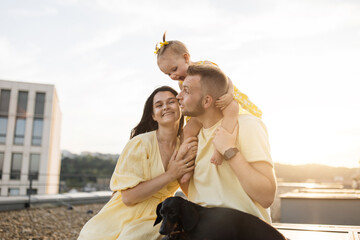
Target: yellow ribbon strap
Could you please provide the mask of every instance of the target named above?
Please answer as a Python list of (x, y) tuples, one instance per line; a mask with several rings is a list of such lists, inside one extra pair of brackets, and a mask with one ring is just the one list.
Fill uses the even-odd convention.
[(165, 42), (160, 42), (160, 46), (162, 47), (169, 44), (166, 40)]
[(157, 54), (160, 49), (157, 45), (156, 47), (156, 51), (155, 49), (154, 54)]
[(158, 53), (161, 48), (162, 47), (169, 44), (166, 40), (165, 42), (160, 42), (160, 49), (157, 45), (156, 48), (156, 49), (154, 53), (154, 54), (158, 54)]

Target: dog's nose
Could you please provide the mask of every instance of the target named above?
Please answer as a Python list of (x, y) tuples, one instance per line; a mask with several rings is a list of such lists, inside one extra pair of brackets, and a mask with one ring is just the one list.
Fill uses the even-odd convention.
[(160, 234), (164, 235), (168, 235), (170, 233), (168, 228), (167, 224), (166, 224), (163, 222), (160, 227), (159, 232)]
[(160, 234), (162, 235), (166, 235), (167, 234), (164, 228), (165, 227), (161, 227), (159, 231)]

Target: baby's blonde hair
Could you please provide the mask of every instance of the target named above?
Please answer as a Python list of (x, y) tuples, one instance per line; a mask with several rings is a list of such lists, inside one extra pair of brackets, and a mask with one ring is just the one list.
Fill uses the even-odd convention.
[(174, 40), (166, 41), (166, 32), (164, 32), (163, 37), (163, 43), (167, 42), (167, 44), (160, 47), (160, 49), (158, 49), (158, 45), (157, 43), (155, 49), (157, 52), (157, 59), (161, 58), (159, 57), (163, 55), (164, 55), (166, 51), (171, 51), (175, 54), (178, 55), (182, 55), (186, 53), (186, 54), (190, 55), (188, 50), (185, 44), (180, 41)]

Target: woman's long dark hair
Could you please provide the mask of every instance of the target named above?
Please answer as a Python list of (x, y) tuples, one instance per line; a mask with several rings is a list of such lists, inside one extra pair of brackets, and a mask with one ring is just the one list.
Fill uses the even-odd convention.
[[(159, 92), (163, 92), (167, 91), (170, 92), (176, 96), (178, 95), (177, 91), (172, 88), (168, 86), (163, 86), (154, 90), (150, 96), (148, 98), (145, 103), (142, 117), (140, 121), (137, 126), (133, 128), (131, 132), (130, 139), (140, 134), (152, 131), (158, 129), (158, 123), (152, 118), (153, 110), (153, 100), (155, 95)], [(184, 117), (182, 116), (180, 120), (178, 132), (178, 135), (180, 135), (184, 122)]]

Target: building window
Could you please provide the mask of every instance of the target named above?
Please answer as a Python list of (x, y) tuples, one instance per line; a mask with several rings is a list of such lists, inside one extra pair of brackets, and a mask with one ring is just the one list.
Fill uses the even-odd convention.
[(1, 89), (0, 96), (0, 144), (5, 144), (6, 140), (6, 136), (8, 117), (9, 106), (10, 96), (10, 90)]
[(17, 112), (17, 116), (20, 117), (26, 117), (27, 109), (28, 96), (28, 92), (26, 91), (19, 91), (18, 95)]
[(5, 144), (6, 140), (7, 123), (8, 119), (7, 117), (0, 116), (0, 144)]
[(0, 116), (0, 144), (5, 144), (6, 140), (7, 123), (8, 119), (7, 117)]
[(4, 115), (7, 116), (8, 114), (10, 98), (10, 90), (1, 89), (0, 96), (0, 115)]
[(14, 144), (19, 145), (23, 145), (24, 143), (24, 139), (26, 123), (26, 119), (24, 118), (17, 118), (16, 121), (15, 131), (14, 138)]
[(32, 142), (32, 145), (39, 146), (42, 144), (42, 140), (43, 124), (43, 119), (39, 119), (35, 118), (33, 124)]
[(15, 180), (20, 179), (21, 170), (22, 160), (22, 154), (20, 153), (13, 153), (12, 155), (11, 170), (10, 175), (10, 179)]
[(17, 108), (16, 119), (15, 131), (14, 138), (14, 144), (19, 145), (23, 145), (24, 143), (24, 139), (26, 122), (27, 108), (28, 96), (28, 92), (24, 91), (19, 91), (18, 96)]
[[(33, 189), (31, 189), (31, 195), (36, 195), (37, 193), (37, 189), (35, 188)], [(30, 193), (30, 189), (27, 188), (26, 195), (29, 195)]]
[(0, 179), (2, 179), (3, 166), (4, 160), (4, 152), (0, 152)]
[(31, 177), (32, 179), (33, 180), (38, 180), (39, 171), (40, 155), (41, 154), (30, 154), (29, 171), (29, 181)]
[(8, 191), (8, 196), (19, 196), (20, 195), (20, 191), (19, 188), (9, 188)]
[(35, 107), (34, 118), (33, 126), (32, 139), (32, 145), (40, 146), (42, 144), (43, 124), (44, 115), (45, 101), (45, 93), (36, 93)]
[(38, 118), (43, 118), (44, 116), (45, 99), (45, 93), (36, 93), (35, 108), (34, 116)]

